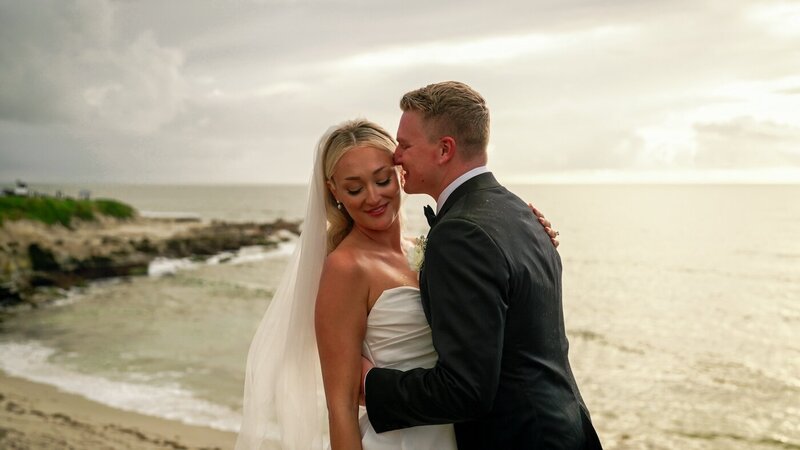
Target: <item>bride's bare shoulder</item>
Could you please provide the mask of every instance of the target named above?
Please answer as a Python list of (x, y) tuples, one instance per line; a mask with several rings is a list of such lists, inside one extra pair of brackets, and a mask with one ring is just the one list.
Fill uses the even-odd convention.
[[(346, 247), (340, 247), (331, 252), (326, 258), (321, 275), (316, 309), (323, 312), (330, 308), (338, 309), (345, 304), (350, 304), (358, 308), (363, 308), (362, 300), (366, 301), (369, 290), (367, 272), (354, 253)], [(351, 300), (342, 302), (342, 299)]]
[(362, 277), (363, 273), (363, 268), (356, 250), (347, 245), (341, 245), (335, 249), (326, 257), (323, 269), (323, 277), (328, 276), (335, 277), (342, 280), (355, 279)]

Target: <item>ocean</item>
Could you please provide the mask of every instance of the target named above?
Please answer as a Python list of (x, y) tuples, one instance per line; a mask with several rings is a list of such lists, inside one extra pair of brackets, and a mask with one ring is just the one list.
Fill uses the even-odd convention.
[[(560, 232), (565, 312), (573, 370), (604, 445), (611, 449), (800, 449), (800, 201), (800, 185), (524, 185), (509, 188), (541, 209)], [(290, 242), (269, 253), (247, 248), (229, 262), (160, 261), (150, 276), (102, 281), (71, 291), (68, 297), (51, 306), (24, 312), (0, 324), (0, 369), (17, 376), (49, 384), (115, 407), (235, 432), (239, 426), (244, 366), (249, 342), (279, 280), (294, 245)], [(305, 208), (305, 186), (219, 186), (33, 185), (36, 190), (73, 194), (88, 188), (94, 197), (120, 198), (149, 215), (195, 215), (204, 219), (243, 220), (301, 219)], [(407, 233), (415, 236), (427, 232), (420, 206), (434, 201), (411, 195), (405, 200)]]

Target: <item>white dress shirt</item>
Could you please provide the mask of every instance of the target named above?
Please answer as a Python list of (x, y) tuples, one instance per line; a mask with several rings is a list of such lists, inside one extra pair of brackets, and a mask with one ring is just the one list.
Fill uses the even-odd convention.
[(438, 214), (444, 204), (451, 194), (460, 186), (470, 179), (481, 174), (489, 172), (488, 168), (485, 166), (479, 166), (461, 175), (448, 185), (441, 193), (437, 200), (437, 206), (436, 213)]

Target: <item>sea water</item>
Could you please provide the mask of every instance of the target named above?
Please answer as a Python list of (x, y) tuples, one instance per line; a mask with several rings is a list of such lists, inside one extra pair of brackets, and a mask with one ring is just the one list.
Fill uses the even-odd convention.
[[(513, 191), (542, 209), (560, 232), (565, 314), (570, 344), (570, 359), (584, 397), (606, 448), (800, 449), (800, 201), (800, 186), (760, 185), (543, 185), (510, 187)], [(235, 431), (240, 421), (244, 365), (249, 342), (281, 276), (293, 244), (289, 242), (274, 252), (245, 248), (240, 254), (205, 262), (159, 260), (149, 276), (108, 280), (75, 290), (54, 305), (17, 314), (0, 325), (0, 368), (11, 374), (52, 385), (119, 408)], [(147, 186), (91, 185), (92, 195), (118, 198), (152, 214), (194, 214), (204, 219), (249, 220), (298, 219), (305, 210), (305, 188), (301, 186)], [(418, 195), (406, 198), (407, 234), (415, 236), (427, 232), (420, 206), (434, 201)], [(33, 186), (40, 189), (78, 190), (71, 186)]]

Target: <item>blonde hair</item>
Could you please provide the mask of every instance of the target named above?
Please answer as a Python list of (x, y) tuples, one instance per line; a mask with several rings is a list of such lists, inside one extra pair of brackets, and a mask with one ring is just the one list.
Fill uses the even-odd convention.
[(447, 81), (428, 85), (422, 88), (406, 93), (400, 101), (400, 106), (403, 111), (415, 111), (422, 114), (429, 140), (433, 141), (442, 136), (452, 136), (460, 146), (462, 156), (467, 160), (484, 155), (488, 146), (490, 122), (489, 110), (483, 97), (477, 92), (466, 84), (455, 81)]
[[(323, 181), (333, 183), (332, 177), (336, 165), (344, 154), (355, 147), (370, 147), (385, 151), (391, 155), (396, 147), (396, 143), (390, 134), (380, 126), (373, 122), (363, 119), (355, 119), (339, 125), (326, 139), (323, 150)], [(338, 209), (336, 199), (331, 192), (327, 190), (325, 203), (326, 215), (328, 223), (327, 240), (327, 247), (329, 253), (336, 248), (352, 229), (353, 225), (353, 220), (344, 208)]]

